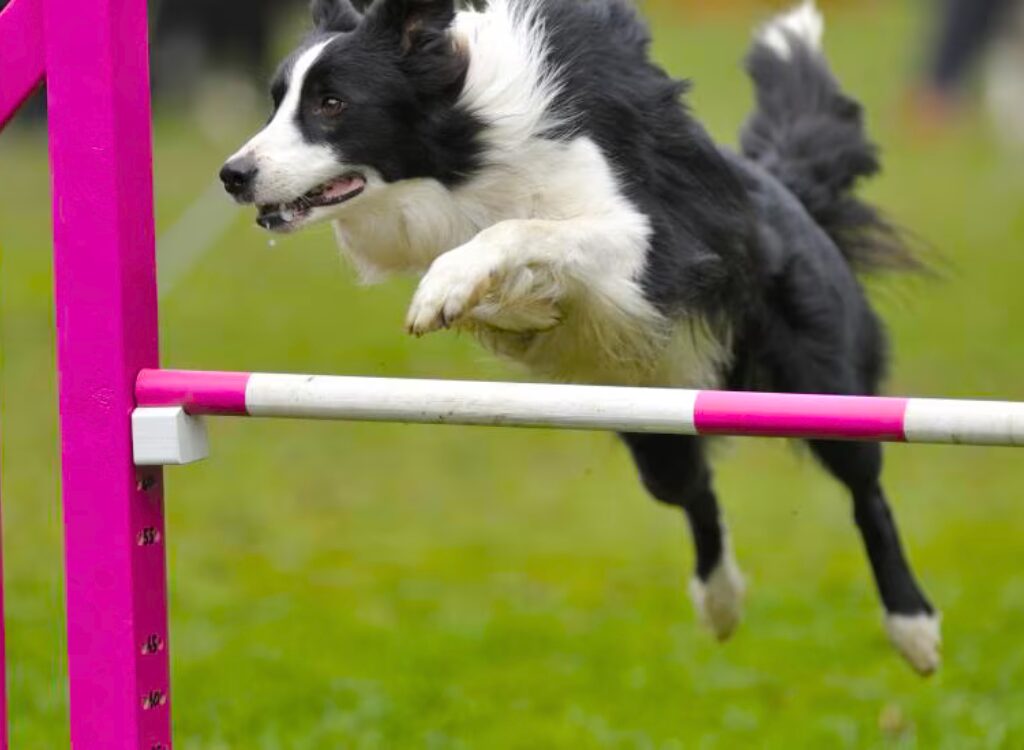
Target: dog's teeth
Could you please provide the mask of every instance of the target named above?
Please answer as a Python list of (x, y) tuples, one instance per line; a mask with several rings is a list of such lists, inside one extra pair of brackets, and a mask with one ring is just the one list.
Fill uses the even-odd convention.
[(282, 209), (280, 213), (281, 219), (285, 222), (291, 222), (294, 217), (294, 212), (288, 209)]

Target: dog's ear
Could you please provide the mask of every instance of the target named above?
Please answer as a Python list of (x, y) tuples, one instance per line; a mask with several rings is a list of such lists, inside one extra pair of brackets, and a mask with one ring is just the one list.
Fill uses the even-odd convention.
[(455, 17), (455, 0), (377, 0), (368, 13), (379, 27), (387, 30), (399, 37), (403, 53), (410, 53), (430, 46), (438, 40), (444, 38)]
[(311, 12), (315, 26), (318, 30), (330, 32), (349, 32), (356, 28), (360, 23), (362, 16), (349, 0), (311, 0)]

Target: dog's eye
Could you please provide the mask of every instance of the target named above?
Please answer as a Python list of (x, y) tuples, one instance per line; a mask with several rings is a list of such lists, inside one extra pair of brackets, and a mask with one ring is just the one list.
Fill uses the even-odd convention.
[(346, 105), (341, 99), (331, 96), (323, 98), (316, 109), (316, 113), (328, 117), (336, 117), (345, 109)]

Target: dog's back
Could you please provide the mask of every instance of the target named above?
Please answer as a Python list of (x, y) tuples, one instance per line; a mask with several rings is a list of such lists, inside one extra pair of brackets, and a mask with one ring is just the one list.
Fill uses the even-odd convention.
[(842, 91), (821, 50), (823, 21), (812, 3), (806, 3), (761, 29), (746, 60), (754, 84), (756, 106), (741, 134), (741, 153), (731, 160), (744, 181), (757, 218), (754, 250), (759, 262), (759, 292), (729, 381), (732, 387), (765, 387), (780, 391), (876, 394), (886, 371), (887, 347), (883, 326), (870, 308), (856, 273), (918, 267), (897, 231), (878, 210), (855, 195), (860, 181), (880, 171), (877, 147), (867, 138), (861, 105)]
[(679, 99), (687, 88), (650, 61), (648, 27), (626, 0), (517, 0), (521, 7), (541, 15), (549, 64), (562, 86), (550, 106), (562, 128), (559, 137), (586, 136), (595, 142), (615, 168), (621, 191), (650, 221), (651, 233), (643, 275), (644, 295), (666, 318), (697, 318), (722, 338), (731, 340), (731, 366), (723, 376), (729, 385), (786, 391), (875, 392), (885, 371), (886, 347), (882, 327), (868, 305), (855, 273), (915, 265), (899, 236), (881, 214), (854, 194), (858, 181), (879, 171), (877, 148), (867, 139), (860, 105), (842, 92), (821, 51), (822, 18), (809, 2), (776, 19), (759, 32), (747, 60), (758, 103), (743, 132), (740, 155), (717, 147)]
[(564, 82), (563, 93), (553, 107), (571, 131), (588, 136), (600, 147), (617, 172), (621, 190), (636, 207), (651, 219), (652, 233), (643, 282), (647, 298), (667, 317), (698, 313), (707, 324), (723, 330), (739, 312), (748, 289), (750, 262), (745, 245), (750, 232), (748, 196), (728, 160), (681, 101), (689, 84), (673, 78), (649, 59), (650, 31), (629, 0), (602, 0), (582, 3), (574, 0), (520, 0), (541, 8), (551, 64)]

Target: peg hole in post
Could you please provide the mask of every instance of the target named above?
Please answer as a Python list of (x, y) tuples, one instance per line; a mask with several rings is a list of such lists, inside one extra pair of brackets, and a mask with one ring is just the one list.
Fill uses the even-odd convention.
[(141, 547), (151, 546), (159, 543), (162, 537), (158, 529), (154, 527), (146, 527), (137, 535), (137, 544)]
[(162, 651), (164, 647), (164, 640), (158, 635), (154, 634), (147, 637), (143, 645), (142, 650), (142, 655), (151, 655)]
[(142, 707), (145, 710), (150, 710), (165, 705), (167, 701), (167, 697), (164, 691), (158, 689), (149, 691), (143, 698)]

